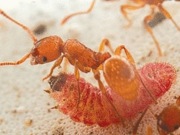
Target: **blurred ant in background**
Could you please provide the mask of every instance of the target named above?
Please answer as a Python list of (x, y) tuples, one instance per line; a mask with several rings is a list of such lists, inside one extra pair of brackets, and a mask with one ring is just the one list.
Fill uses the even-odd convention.
[[(120, 10), (128, 22), (129, 23), (125, 26), (129, 27), (132, 23), (131, 19), (128, 16), (127, 10), (136, 10), (142, 8), (147, 5), (149, 5), (151, 9), (151, 13), (144, 18), (144, 24), (145, 28), (150, 34), (153, 39), (154, 42), (158, 51), (159, 56), (161, 56), (163, 55), (162, 51), (160, 47), (160, 45), (153, 32), (151, 27), (150, 23), (154, 18), (156, 14), (155, 11), (156, 8), (160, 9), (159, 10), (166, 18), (171, 20), (179, 32), (180, 28), (169, 13), (162, 5), (165, 0), (129, 0), (133, 2), (134, 2), (135, 5), (124, 5), (120, 6)], [(95, 2), (95, 0), (93, 0), (90, 6), (87, 11), (82, 11), (74, 13), (71, 14), (67, 16), (61, 21), (61, 25), (65, 24), (71, 17), (82, 14), (86, 14), (91, 12), (94, 6)], [(113, 0), (106, 0), (109, 1), (115, 1)]]

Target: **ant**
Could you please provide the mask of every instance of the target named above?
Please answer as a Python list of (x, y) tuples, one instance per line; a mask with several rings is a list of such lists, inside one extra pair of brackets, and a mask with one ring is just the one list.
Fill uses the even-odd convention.
[[(116, 74), (116, 70), (120, 70), (117, 72), (120, 73), (129, 79), (128, 77), (132, 77), (132, 86), (135, 90), (138, 86), (137, 75), (135, 67), (135, 63), (133, 58), (126, 48), (123, 46), (119, 46), (114, 52), (108, 39), (103, 39), (99, 47), (99, 52), (96, 52), (88, 48), (84, 45), (75, 39), (68, 39), (65, 43), (60, 37), (56, 36), (51, 36), (38, 40), (36, 38), (31, 31), (27, 27), (13, 19), (0, 9), (0, 14), (21, 27), (28, 32), (34, 42), (34, 47), (32, 50), (19, 60), (15, 62), (2, 62), (1, 61), (0, 66), (11, 65), (18, 65), (22, 63), (31, 56), (31, 64), (33, 65), (40, 64), (44, 64), (56, 60), (50, 71), (50, 73), (45, 77), (42, 79), (44, 80), (48, 78), (52, 75), (53, 71), (56, 67), (60, 66), (64, 58), (68, 59), (69, 63), (73, 65), (74, 67), (74, 73), (78, 81), (79, 75), (80, 77), (79, 70), (85, 73), (87, 73), (91, 71), (91, 69), (94, 74), (95, 78), (98, 82), (99, 86), (101, 90), (105, 91), (104, 85), (100, 79), (100, 75), (99, 70), (103, 70), (105, 78), (108, 84), (113, 87), (114, 90), (117, 91), (119, 80), (117, 79), (121, 79), (121, 74), (120, 75)], [(110, 60), (111, 54), (107, 52), (102, 53), (103, 50), (106, 45), (111, 51), (113, 54), (117, 55), (121, 54), (121, 51), (124, 50), (127, 56), (127, 60), (125, 59), (120, 60), (116, 58), (111, 59)], [(113, 70), (113, 72), (109, 71), (110, 67), (113, 66), (118, 69)], [(120, 61), (117, 66), (113, 64), (118, 60)], [(124, 82), (126, 85), (127, 81), (130, 85), (130, 81), (125, 79)], [(114, 80), (115, 84), (112, 84), (110, 80)], [(115, 81), (114, 75), (115, 76), (117, 76)], [(127, 70), (133, 70), (131, 71), (125, 71)], [(126, 74), (124, 73), (122, 72), (127, 72)], [(125, 68), (121, 68), (121, 66), (123, 67)], [(109, 59), (108, 61), (105, 60)]]
[(162, 112), (158, 115), (156, 116), (157, 120), (157, 127), (158, 131), (160, 134), (161, 135), (166, 135), (171, 133), (178, 129), (180, 126), (180, 96), (176, 99), (176, 103), (170, 105), (164, 108)]
[(86, 73), (91, 71), (92, 68), (92, 70), (96, 70), (104, 61), (110, 57), (110, 54), (107, 52), (104, 53), (96, 52), (88, 48), (75, 39), (68, 39), (65, 43), (60, 37), (56, 36), (51, 36), (38, 40), (36, 38), (31, 31), (31, 30), (22, 24), (13, 19), (0, 9), (0, 14), (21, 27), (28, 32), (34, 42), (34, 48), (32, 48), (32, 50), (19, 60), (15, 62), (4, 62), (0, 63), (0, 66), (11, 65), (18, 65), (22, 63), (31, 56), (31, 64), (33, 65), (40, 64), (44, 64), (56, 60), (56, 61), (51, 69), (49, 74), (45, 77), (42, 79), (44, 80), (48, 78), (52, 73), (54, 68), (60, 65), (64, 57), (68, 59), (71, 64), (74, 65), (75, 69), (75, 74), (78, 78), (79, 74), (79, 70)]
[[(160, 45), (153, 32), (151, 27), (149, 23), (150, 22), (154, 19), (155, 13), (155, 8), (157, 7), (164, 16), (172, 21), (175, 26), (178, 30), (179, 32), (180, 28), (176, 23), (172, 17), (168, 12), (162, 5), (164, 1), (165, 0), (134, 0), (130, 0), (132, 1), (137, 5), (122, 5), (120, 8), (120, 10), (125, 18), (128, 22), (127, 27), (129, 27), (130, 26), (132, 22), (129, 18), (127, 14), (127, 10), (136, 10), (140, 8), (142, 8), (146, 5), (150, 5), (151, 9), (151, 11), (150, 15), (146, 16), (144, 19), (144, 23), (145, 29), (149, 32), (155, 43), (156, 47), (158, 51), (159, 56), (161, 56), (163, 55), (161, 50)], [(93, 0), (90, 6), (87, 10), (88, 11), (84, 11), (73, 13), (67, 16), (61, 21), (61, 25), (65, 24), (69, 19), (77, 15), (90, 13), (92, 10), (94, 6), (95, 2), (95, 0)], [(114, 1), (112, 0), (107, 0), (110, 1)]]
[(151, 11), (150, 15), (147, 15), (144, 19), (144, 23), (145, 29), (149, 32), (155, 43), (158, 51), (159, 56), (162, 56), (162, 52), (158, 41), (155, 36), (151, 28), (148, 23), (154, 18), (155, 12), (155, 8), (158, 8), (161, 13), (167, 18), (170, 19), (177, 29), (179, 32), (180, 28), (173, 19), (171, 15), (168, 12), (162, 5), (165, 0), (130, 0), (132, 1), (137, 5), (122, 5), (120, 8), (121, 11), (124, 16), (128, 22), (127, 26), (130, 26), (132, 22), (131, 21), (127, 15), (127, 10), (136, 10), (141, 8), (145, 6), (145, 5), (149, 5), (151, 9)]

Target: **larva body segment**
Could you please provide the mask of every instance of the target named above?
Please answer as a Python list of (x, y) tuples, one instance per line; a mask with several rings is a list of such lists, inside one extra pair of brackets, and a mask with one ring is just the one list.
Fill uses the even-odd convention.
[[(118, 112), (123, 118), (128, 119), (135, 117), (138, 113), (143, 111), (150, 106), (149, 105), (155, 102), (141, 83), (138, 90), (138, 97), (134, 100), (127, 100), (120, 96), (114, 91), (110, 87), (106, 87), (107, 94), (106, 97), (98, 88), (87, 82), (82, 78), (79, 79), (79, 92), (78, 89), (78, 83), (76, 77), (73, 75), (64, 73), (60, 73), (57, 77), (51, 77), (49, 81), (51, 87), (50, 91), (50, 95), (58, 102), (58, 109), (62, 112), (70, 116), (74, 121), (78, 122), (82, 122), (85, 124), (90, 125), (97, 124), (102, 127), (107, 126), (114, 123), (120, 123), (122, 122), (117, 115), (112, 106), (107, 99), (108, 96), (112, 102)], [(139, 69), (139, 73), (144, 83), (154, 98), (157, 99), (165, 93), (170, 88), (174, 81), (176, 77), (176, 73), (174, 68), (170, 64), (164, 63), (150, 63)], [(78, 91), (80, 94), (80, 99), (78, 99)]]

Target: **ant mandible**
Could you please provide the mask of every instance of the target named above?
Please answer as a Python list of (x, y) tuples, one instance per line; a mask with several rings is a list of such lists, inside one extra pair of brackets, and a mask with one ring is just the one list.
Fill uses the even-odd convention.
[(152, 20), (155, 14), (155, 8), (158, 8), (163, 15), (167, 18), (170, 19), (175, 26), (178, 30), (179, 32), (180, 28), (176, 23), (172, 17), (168, 12), (162, 5), (164, 1), (165, 0), (130, 0), (132, 1), (137, 5), (122, 5), (120, 8), (121, 11), (124, 16), (128, 22), (127, 26), (130, 26), (132, 22), (127, 15), (127, 10), (136, 10), (145, 6), (146, 5), (150, 5), (151, 11), (150, 15), (146, 16), (144, 19), (144, 24), (145, 28), (150, 34), (154, 41), (158, 51), (160, 57), (161, 55), (162, 57), (162, 52), (158, 41), (155, 36), (151, 28), (148, 23)]

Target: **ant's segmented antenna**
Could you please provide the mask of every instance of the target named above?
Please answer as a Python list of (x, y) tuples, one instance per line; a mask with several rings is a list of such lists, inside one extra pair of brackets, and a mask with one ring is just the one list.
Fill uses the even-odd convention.
[(38, 41), (37, 40), (35, 36), (29, 28), (15, 20), (8, 15), (3, 11), (0, 9), (0, 14), (7, 18), (8, 19), (16, 24), (22, 28), (26, 31), (27, 31), (27, 32), (30, 36), (34, 43)]

